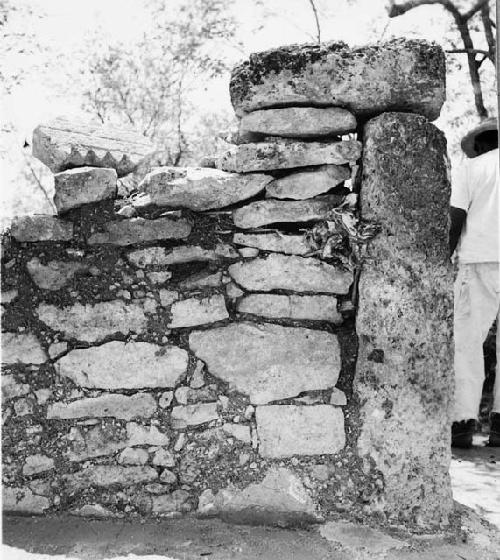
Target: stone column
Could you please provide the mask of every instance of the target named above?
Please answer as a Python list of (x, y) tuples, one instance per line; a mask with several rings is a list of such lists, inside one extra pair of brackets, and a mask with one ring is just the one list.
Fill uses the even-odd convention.
[(453, 389), (452, 364), (452, 280), (447, 255), (448, 205), (450, 189), (446, 143), (443, 133), (423, 117), (406, 113), (385, 113), (367, 122), (364, 131), (364, 145), (361, 207), (363, 218), (381, 223), (382, 231), (369, 245), (360, 280), (357, 325), (359, 349), (355, 387), (360, 403), (361, 423), (358, 450), (366, 469), (380, 477), (384, 489), (378, 498), (371, 501), (366, 509), (382, 512), (388, 521), (432, 527), (447, 523), (452, 504), (449, 474), (450, 450), (450, 432), (449, 411)]

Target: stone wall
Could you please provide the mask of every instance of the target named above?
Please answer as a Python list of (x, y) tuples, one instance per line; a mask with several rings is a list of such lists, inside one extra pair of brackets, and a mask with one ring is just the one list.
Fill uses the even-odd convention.
[[(231, 95), (240, 122), (229, 149), (203, 168), (152, 167), (151, 146), (136, 134), (59, 120), (34, 130), (34, 154), (54, 171), (58, 216), (17, 217), (2, 243), (2, 357), (4, 510), (27, 513), (62, 511), (93, 516), (174, 516), (189, 512), (250, 523), (302, 524), (336, 516), (429, 527), (446, 524), (451, 507), (447, 474), (449, 370), (449, 291), (444, 234), (448, 188), (445, 138), (424, 116), (435, 118), (444, 99), (443, 52), (433, 44), (400, 41), (353, 51), (342, 45), (290, 47), (256, 55), (232, 72)], [(361, 188), (362, 218), (357, 204)]]

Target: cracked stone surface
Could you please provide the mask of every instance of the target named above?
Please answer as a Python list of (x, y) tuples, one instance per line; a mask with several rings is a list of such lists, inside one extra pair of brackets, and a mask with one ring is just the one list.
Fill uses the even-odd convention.
[(68, 282), (74, 278), (77, 273), (87, 270), (87, 266), (78, 262), (50, 261), (43, 265), (39, 258), (35, 257), (26, 263), (26, 267), (33, 281), (39, 288), (47, 290), (55, 291), (60, 289), (65, 286)]
[(203, 299), (191, 298), (185, 300), (174, 302), (171, 307), (171, 321), (168, 325), (169, 328), (191, 327), (215, 322), (228, 319), (229, 315), (225, 304), (225, 300), (222, 295), (218, 294)]
[(181, 429), (192, 426), (197, 426), (218, 419), (217, 407), (217, 403), (199, 403), (183, 406), (177, 406), (173, 408), (171, 416), (172, 427), (175, 429)]
[(34, 334), (26, 333), (14, 333), (4, 332), (2, 335), (2, 349), (1, 356), (2, 364), (14, 364), (18, 363), (31, 364), (40, 364), (45, 362), (48, 358), (38, 339)]
[(253, 234), (235, 233), (232, 240), (236, 244), (254, 247), (262, 250), (287, 254), (294, 255), (305, 255), (311, 251), (310, 247), (306, 243), (303, 236), (299, 235), (286, 235), (277, 232), (273, 233)]
[(51, 503), (48, 498), (36, 495), (29, 489), (25, 488), (19, 488), (3, 486), (2, 493), (2, 501), (3, 511), (6, 512), (26, 514), (41, 514), (51, 506)]
[(193, 262), (209, 262), (216, 261), (223, 258), (237, 258), (238, 255), (231, 246), (223, 243), (218, 243), (214, 249), (205, 249), (200, 246), (184, 245), (169, 250), (162, 247), (151, 247), (130, 251), (127, 255), (127, 259), (136, 266), (143, 268), (150, 266), (163, 266), (188, 263)]
[(68, 491), (77, 491), (94, 486), (97, 487), (107, 487), (115, 485), (126, 486), (148, 482), (152, 482), (158, 478), (158, 473), (154, 468), (146, 466), (91, 466), (81, 471), (66, 475), (62, 478)]
[(14, 375), (7, 375), (2, 373), (1, 378), (2, 398), (5, 400), (20, 397), (31, 392), (31, 388), (29, 384), (20, 383), (16, 382)]
[(162, 432), (155, 426), (146, 426), (133, 422), (129, 422), (126, 426), (128, 441), (129, 446), (145, 445), (160, 446), (168, 445), (169, 441), (168, 435)]
[(11, 227), (11, 234), (13, 238), (20, 242), (55, 241), (70, 241), (73, 236), (73, 224), (70, 222), (66, 222), (52, 215), (35, 215), (31, 216), (23, 216), (14, 218)]
[(55, 467), (54, 460), (51, 458), (41, 454), (35, 454), (27, 457), (23, 467), (23, 475), (28, 476), (48, 471)]

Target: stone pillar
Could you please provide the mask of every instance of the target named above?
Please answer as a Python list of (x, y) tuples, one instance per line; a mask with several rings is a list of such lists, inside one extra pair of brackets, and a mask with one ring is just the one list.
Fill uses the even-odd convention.
[(357, 325), (359, 349), (355, 387), (360, 403), (361, 423), (358, 450), (367, 471), (374, 473), (383, 481), (384, 491), (366, 509), (382, 512), (388, 521), (434, 527), (447, 522), (452, 506), (452, 498), (448, 471), (450, 460), (450, 432), (449, 411), (453, 388), (452, 365), (452, 296), (451, 273), (447, 257), (448, 204), (450, 188), (445, 136), (423, 117), (406, 113), (384, 113), (365, 124), (361, 206), (363, 218), (379, 222), (383, 230), (369, 245), (360, 280)]

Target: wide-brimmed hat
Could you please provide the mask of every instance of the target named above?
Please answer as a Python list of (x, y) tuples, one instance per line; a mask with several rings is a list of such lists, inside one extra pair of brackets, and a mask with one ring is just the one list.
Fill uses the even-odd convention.
[(465, 154), (470, 158), (476, 157), (478, 154), (476, 151), (474, 146), (476, 137), (482, 133), (493, 130), (498, 130), (497, 117), (491, 117), (484, 120), (479, 125), (475, 127), (464, 136), (461, 142), (461, 147)]

